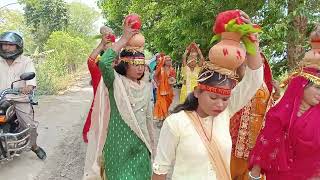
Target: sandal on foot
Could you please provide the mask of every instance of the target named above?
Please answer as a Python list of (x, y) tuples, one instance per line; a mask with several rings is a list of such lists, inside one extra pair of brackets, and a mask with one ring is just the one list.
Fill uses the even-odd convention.
[(39, 159), (44, 160), (45, 160), (47, 156), (45, 151), (40, 147), (38, 147), (34, 150), (32, 150), (37, 156)]

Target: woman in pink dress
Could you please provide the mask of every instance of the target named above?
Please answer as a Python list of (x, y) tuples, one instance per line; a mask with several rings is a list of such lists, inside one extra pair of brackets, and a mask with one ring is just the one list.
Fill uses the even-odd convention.
[(261, 179), (261, 174), (265, 174), (268, 180), (311, 180), (320, 178), (320, 88), (320, 29), (318, 27), (319, 37), (316, 41), (311, 38), (311, 42), (313, 49), (306, 54), (303, 63), (303, 67), (292, 75), (287, 88), (282, 98), (266, 115), (266, 123), (258, 138), (255, 146), (249, 157), (251, 173), (249, 174), (252, 179)]

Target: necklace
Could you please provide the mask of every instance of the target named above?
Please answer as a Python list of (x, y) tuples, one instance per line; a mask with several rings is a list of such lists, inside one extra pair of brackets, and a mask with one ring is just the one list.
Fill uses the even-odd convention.
[(303, 104), (301, 104), (299, 108), (299, 110), (297, 114), (299, 117), (310, 108), (310, 106), (306, 106)]
[(209, 137), (206, 129), (205, 129), (201, 121), (201, 119), (198, 114), (199, 113), (195, 112), (197, 116), (197, 120), (198, 120), (201, 126), (202, 130), (204, 133), (208, 141), (211, 142), (212, 138), (213, 123), (213, 120), (211, 120), (210, 132), (210, 136)]

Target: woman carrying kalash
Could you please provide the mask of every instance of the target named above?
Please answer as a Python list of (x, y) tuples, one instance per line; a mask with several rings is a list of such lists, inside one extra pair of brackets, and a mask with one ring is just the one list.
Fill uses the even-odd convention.
[[(100, 32), (102, 36), (101, 42), (99, 44), (91, 53), (88, 58), (87, 63), (91, 78), (91, 83), (93, 90), (93, 97), (95, 97), (97, 90), (98, 87), (100, 83), (101, 77), (101, 73), (99, 69), (98, 62), (100, 58), (100, 54), (103, 54), (104, 50), (105, 50), (111, 46), (115, 41), (116, 37), (114, 34), (112, 29), (106, 26), (102, 26), (100, 29)], [(95, 101), (92, 101), (83, 129), (83, 139), (85, 143), (88, 143), (88, 135), (87, 135), (90, 129), (91, 123), (91, 118), (94, 102)]]
[(180, 103), (183, 103), (190, 92), (192, 92), (197, 85), (197, 80), (200, 69), (204, 62), (204, 58), (200, 49), (197, 44), (193, 42), (186, 49), (185, 53), (183, 54), (182, 63), (181, 73), (183, 77), (183, 82), (180, 94)]
[[(203, 66), (198, 77), (198, 84), (196, 88), (187, 98), (184, 103), (176, 107), (173, 113), (165, 121), (161, 131), (155, 161), (153, 165), (153, 180), (165, 180), (173, 164), (173, 169), (172, 180), (230, 180), (231, 138), (229, 132), (229, 123), (230, 117), (244, 106), (255, 94), (257, 90), (261, 87), (263, 80), (263, 70), (259, 47), (257, 39), (252, 33), (258, 32), (261, 30), (252, 25), (248, 16), (243, 12), (239, 10), (233, 10), (220, 13), (217, 17), (215, 22), (214, 31), (217, 35), (221, 34), (222, 41), (212, 47), (209, 53), (210, 62), (206, 62)], [(245, 75), (240, 83), (236, 86), (235, 77), (235, 71), (242, 63), (246, 58), (247, 64)], [(240, 39), (245, 43), (247, 52), (241, 48)], [(240, 33), (237, 31), (244, 27), (249, 31)]]
[(261, 131), (254, 148), (251, 152), (249, 158), (250, 166), (249, 164), (250, 171), (249, 175), (251, 179), (258, 180), (262, 179), (262, 174), (266, 175), (266, 180), (315, 180), (320, 179), (320, 101), (320, 26), (316, 26), (318, 27), (312, 32), (310, 38), (312, 49), (306, 53), (299, 68), (282, 84), (287, 87), (281, 100), (272, 108), (268, 112), (266, 116), (265, 125), (264, 129)]
[[(103, 125), (107, 132), (102, 155), (103, 164), (102, 174), (109, 180), (146, 180), (150, 179), (152, 174), (151, 155), (153, 140), (152, 131), (152, 106), (150, 86), (150, 82), (141, 80), (144, 75), (145, 67), (145, 58), (143, 53), (144, 37), (139, 32), (140, 27), (136, 28), (136, 23), (141, 19), (136, 15), (130, 15), (130, 17), (137, 16), (134, 21), (126, 19), (124, 21), (124, 32), (120, 39), (111, 46), (102, 56), (99, 65), (102, 75), (105, 84), (109, 90), (110, 108), (110, 118), (106, 125)], [(112, 63), (117, 60), (119, 54), (119, 62), (113, 68)]]

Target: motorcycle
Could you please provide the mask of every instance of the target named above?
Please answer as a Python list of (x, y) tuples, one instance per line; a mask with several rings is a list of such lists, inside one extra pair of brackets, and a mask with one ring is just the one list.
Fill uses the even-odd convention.
[[(12, 160), (16, 156), (20, 156), (21, 152), (31, 151), (30, 140), (30, 126), (22, 130), (19, 127), (19, 122), (16, 114), (14, 105), (16, 102), (20, 102), (18, 98), (12, 98), (16, 95), (21, 95), (20, 89), (13, 88), (14, 83), (21, 81), (31, 80), (35, 77), (35, 73), (32, 72), (28, 73), (24, 73), (21, 75), (19, 80), (12, 82), (11, 87), (0, 91), (0, 162), (8, 161)], [(33, 90), (28, 96), (27, 101), (24, 100), (23, 103), (29, 103), (32, 105), (37, 105), (38, 103), (34, 101), (35, 92)]]

